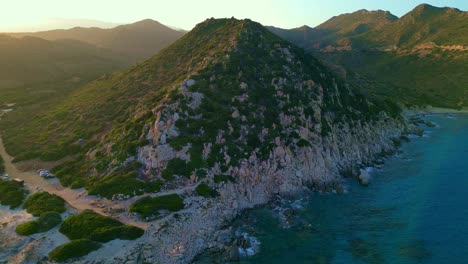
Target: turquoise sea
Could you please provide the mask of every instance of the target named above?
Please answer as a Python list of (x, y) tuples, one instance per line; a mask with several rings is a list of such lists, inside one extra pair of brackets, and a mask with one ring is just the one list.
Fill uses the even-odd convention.
[[(372, 181), (370, 186), (362, 187), (353, 180), (348, 180), (348, 193), (339, 195), (317, 193), (298, 201), (282, 202), (281, 209), (274, 206), (268, 206), (246, 212), (236, 223), (239, 229), (253, 237), (259, 242), (258, 253), (252, 256), (241, 257), (240, 263), (383, 263), (429, 263), (438, 264), (445, 263), (456, 264), (468, 263), (468, 115), (435, 115), (423, 118), (437, 124), (436, 128), (423, 127), (426, 131), (423, 137), (415, 137), (402, 145), (399, 154), (388, 159), (385, 164), (372, 170)], [(216, 262), (213, 258), (201, 262), (206, 263)], [(278, 212), (292, 207), (287, 214)]]

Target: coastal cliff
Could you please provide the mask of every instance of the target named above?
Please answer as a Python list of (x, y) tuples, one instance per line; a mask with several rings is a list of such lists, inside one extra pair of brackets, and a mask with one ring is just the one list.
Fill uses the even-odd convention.
[(206, 250), (226, 250), (233, 237), (234, 231), (229, 228), (229, 223), (245, 209), (266, 203), (276, 195), (292, 195), (314, 191), (330, 191), (335, 190), (339, 192), (343, 189), (343, 173), (358, 177), (359, 169), (369, 165), (386, 155), (395, 151), (396, 147), (391, 139), (398, 138), (408, 130), (403, 121), (382, 117), (381, 120), (350, 129), (344, 128), (325, 138), (320, 138), (314, 145), (293, 153), (287, 146), (277, 146), (274, 154), (266, 161), (260, 161), (254, 157), (250, 157), (243, 165), (238, 183), (227, 182), (219, 189), (220, 195), (216, 200), (203, 198), (189, 198), (190, 209), (181, 213), (176, 219), (170, 219), (155, 226), (151, 226), (142, 240), (132, 248), (121, 253), (112, 260), (97, 260), (93, 263), (145, 263), (189, 263), (199, 254)]

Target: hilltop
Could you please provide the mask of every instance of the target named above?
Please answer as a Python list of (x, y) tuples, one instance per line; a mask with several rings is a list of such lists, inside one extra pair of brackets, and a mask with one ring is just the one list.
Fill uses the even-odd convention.
[(306, 29), (314, 34), (303, 34), (296, 29), (290, 30), (271, 30), (277, 34), (305, 48), (330, 64), (345, 66), (349, 76), (355, 73), (364, 77), (381, 83), (380, 88), (370, 87), (366, 88), (368, 92), (388, 96), (409, 105), (430, 105), (455, 108), (465, 107), (468, 103), (466, 72), (468, 68), (467, 60), (468, 48), (468, 13), (454, 8), (441, 8), (423, 4), (418, 6), (400, 18), (396, 17), (385, 11), (370, 11), (362, 10), (349, 14), (340, 15), (329, 20), (315, 28)]

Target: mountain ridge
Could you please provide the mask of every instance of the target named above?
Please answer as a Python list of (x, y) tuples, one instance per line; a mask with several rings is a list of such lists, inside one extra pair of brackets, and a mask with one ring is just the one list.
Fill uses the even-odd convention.
[[(361, 25), (365, 22), (359, 17), (360, 11), (332, 18), (329, 23), (333, 24), (335, 20), (344, 21), (351, 17), (353, 21), (347, 21), (341, 31), (331, 31), (321, 28), (308, 28), (308, 35), (302, 31), (293, 30), (269, 29), (274, 33), (306, 49), (331, 65), (336, 65), (341, 71), (345, 68), (348, 73), (355, 73), (364, 77), (382, 83), (376, 87), (372, 86), (367, 89), (370, 93), (383, 95), (399, 101), (406, 105), (428, 105), (453, 108), (462, 108), (468, 104), (468, 89), (467, 85), (468, 81), (463, 73), (467, 71), (468, 67), (466, 63), (468, 46), (468, 12), (448, 7), (438, 7), (425, 4), (418, 6), (403, 16), (386, 24), (382, 27), (361, 31), (354, 31), (349, 29), (356, 25)], [(447, 83), (451, 86), (449, 90), (444, 88)]]
[[(69, 39), (77, 40), (98, 46), (99, 47), (108, 49), (126, 56), (135, 62), (140, 61), (158, 52), (162, 49), (182, 36), (184, 32), (178, 31), (170, 28), (157, 21), (150, 19), (146, 19), (131, 24), (121, 25), (111, 28), (91, 28), (77, 27), (70, 29), (60, 29), (40, 32), (22, 33), (5, 33), (8, 35), (15, 37), (34, 36), (48, 40)], [(138, 45), (134, 44), (138, 41)]]

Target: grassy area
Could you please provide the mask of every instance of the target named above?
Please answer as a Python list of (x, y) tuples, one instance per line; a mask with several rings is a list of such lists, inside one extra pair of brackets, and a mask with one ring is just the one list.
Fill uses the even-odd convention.
[(159, 215), (158, 211), (165, 210), (173, 212), (178, 211), (184, 208), (184, 203), (182, 198), (177, 194), (171, 194), (169, 195), (161, 196), (152, 198), (148, 196), (142, 198), (136, 201), (130, 206), (129, 211), (137, 213), (144, 218), (152, 216), (157, 216)]
[(12, 180), (8, 181), (6, 181), (0, 180), (0, 204), (8, 206), (13, 209), (19, 207), (23, 202), (28, 193), (28, 192), (25, 188), (24, 190), (23, 184), (20, 183)]
[(60, 214), (56, 212), (47, 212), (47, 213), (40, 214), (42, 215), (36, 220), (31, 221), (18, 225), (16, 228), (16, 233), (20, 235), (26, 236), (38, 233), (45, 232), (60, 224), (62, 221)]
[(85, 210), (76, 215), (70, 216), (64, 221), (59, 230), (62, 233), (67, 236), (70, 240), (81, 239), (89, 239), (101, 242), (107, 242), (114, 239), (132, 240), (141, 236), (145, 232), (141, 229), (133, 226), (127, 226), (116, 220), (96, 213), (90, 210)]
[(62, 213), (66, 211), (64, 199), (59, 196), (45, 192), (39, 192), (30, 196), (24, 203), (23, 208), (27, 210), (27, 212), (35, 216), (40, 216), (45, 213), (49, 212), (53, 212)]
[(58, 262), (63, 262), (74, 258), (78, 258), (86, 255), (93, 251), (97, 250), (101, 247), (100, 243), (87, 239), (81, 239), (77, 240), (74, 240), (60, 246), (51, 251), (48, 256), (51, 259)]

